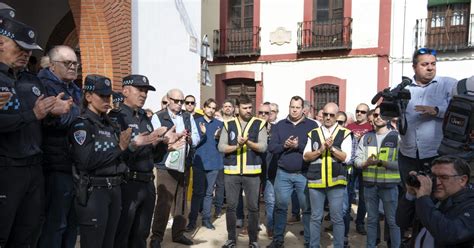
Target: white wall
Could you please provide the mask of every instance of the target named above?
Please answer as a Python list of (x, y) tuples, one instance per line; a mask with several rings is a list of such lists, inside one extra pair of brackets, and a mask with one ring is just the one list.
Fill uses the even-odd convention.
[(364, 102), (369, 103), (372, 98), (377, 92), (377, 58), (350, 58), (352, 59), (318, 60), (311, 60), (296, 62), (282, 62), (219, 66), (212, 67), (211, 73), (212, 77), (217, 74), (234, 71), (262, 71), (263, 83), (263, 101), (268, 101), (277, 103), (280, 107), (280, 119), (288, 114), (288, 106), (290, 98), (295, 95), (305, 98), (305, 82), (321, 76), (331, 76), (340, 78), (346, 80), (346, 96), (341, 96), (346, 99), (346, 111), (353, 111), (359, 102)]
[(353, 18), (352, 25), (352, 49), (367, 48), (378, 47), (379, 24), (379, 16), (380, 2), (372, 0), (352, 0), (352, 10), (351, 17)]
[[(149, 93), (145, 107), (151, 108), (156, 111), (160, 109), (160, 104), (162, 96), (169, 90), (173, 88), (177, 88), (182, 89), (185, 95), (190, 94), (195, 95), (199, 101), (200, 89), (200, 83), (199, 79), (200, 67), (200, 57), (199, 53), (201, 34), (201, 0), (132, 0), (132, 73), (146, 75), (158, 91)], [(190, 51), (190, 35), (195, 35), (197, 39), (197, 43), (198, 53)], [(184, 8), (178, 8), (180, 2)]]
[[(262, 0), (260, 8), (261, 44), (260, 42), (261, 50), (261, 54), (265, 55), (297, 53), (297, 38), (298, 22), (303, 22), (304, 6), (304, 1), (272, 0)], [(271, 44), (270, 39), (270, 33), (275, 31), (278, 27), (282, 27), (287, 31), (291, 31), (291, 39), (290, 43), (284, 43), (283, 45)]]

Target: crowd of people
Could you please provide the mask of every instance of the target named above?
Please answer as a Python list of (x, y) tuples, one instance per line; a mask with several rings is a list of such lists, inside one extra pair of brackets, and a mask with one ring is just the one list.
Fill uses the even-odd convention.
[[(0, 128), (2, 135), (0, 142), (0, 247), (75, 247), (79, 231), (81, 247), (161, 247), (168, 222), (172, 215), (171, 237), (173, 242), (193, 246), (193, 240), (186, 234), (195, 232), (201, 214), (201, 226), (215, 231), (213, 221), (225, 214), (227, 240), (222, 241), (222, 248), (236, 247), (237, 227), (242, 227), (249, 238), (249, 248), (259, 248), (260, 212), (265, 213), (265, 233), (272, 241), (269, 248), (284, 247), (288, 208), (291, 202), (292, 221), (303, 222), (304, 247), (321, 247), (322, 219), (330, 219), (333, 247), (349, 247), (351, 243), (348, 237), (351, 220), (351, 206), (358, 198), (355, 231), (367, 237), (366, 247), (377, 247), (385, 230), (385, 240), (390, 247), (474, 247), (474, 192), (469, 182), (471, 172), (468, 162), (453, 156), (439, 156), (437, 150), (443, 136), (442, 123), (457, 80), (436, 75), (436, 50), (425, 48), (417, 49), (413, 55), (414, 76), (407, 88), (412, 95), (406, 110), (407, 130), (404, 134), (398, 132), (399, 120), (384, 117), (379, 106), (372, 109), (365, 103), (358, 104), (354, 113), (340, 111), (338, 104), (330, 101), (313, 117), (310, 103), (297, 95), (289, 99), (288, 115), (278, 120), (279, 107), (276, 103), (264, 102), (254, 112), (252, 99), (246, 95), (224, 101), (222, 105), (211, 98), (205, 100), (200, 111), (196, 105), (196, 98), (178, 89), (170, 89), (161, 100), (162, 109), (156, 112), (143, 108), (149, 91), (156, 91), (146, 76), (134, 74), (123, 77), (121, 92), (112, 92), (112, 80), (103, 75), (87, 74), (81, 90), (74, 82), (80, 65), (74, 49), (60, 44), (47, 51), (45, 66), (37, 73), (28, 70), (27, 65), (33, 50), (40, 50), (34, 29), (14, 19), (14, 9), (7, 5), (0, 4)], [(187, 192), (192, 167), (192, 203), (188, 209)], [(382, 212), (385, 228), (379, 226)], [(264, 206), (258, 204), (263, 194)], [(326, 207), (330, 212), (324, 217)]]

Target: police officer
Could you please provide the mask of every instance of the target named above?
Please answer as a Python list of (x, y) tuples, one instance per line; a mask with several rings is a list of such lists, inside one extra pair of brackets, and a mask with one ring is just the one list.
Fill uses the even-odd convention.
[(44, 180), (41, 165), (42, 158), (41, 143), (41, 120), (49, 114), (62, 114), (69, 111), (70, 103), (53, 96), (49, 97), (44, 96), (45, 92), (40, 80), (34, 75), (24, 70), (31, 55), (31, 50), (42, 50), (36, 43), (36, 32), (30, 27), (13, 19), (0, 17), (0, 43), (3, 50), (0, 54), (0, 91), (11, 93), (9, 100), (0, 110), (0, 128), (1, 132), (0, 147), (0, 247), (35, 247), (40, 231), (42, 212), (44, 208)]
[[(15, 14), (15, 9), (12, 8), (8, 5), (2, 2), (0, 2), (0, 16), (10, 18), (14, 18)], [(11, 94), (10, 92), (1, 92), (0, 90), (0, 109), (4, 107), (6, 103), (10, 100)], [(2, 51), (1, 44), (2, 46), (1, 40), (0, 42), (0, 51)]]
[[(116, 237), (115, 240), (115, 247), (146, 247), (146, 240), (149, 234), (150, 227), (156, 198), (155, 191), (153, 170), (154, 166), (153, 161), (153, 145), (149, 144), (132, 151), (129, 148), (124, 154), (124, 160), (130, 170), (126, 177), (126, 183), (122, 185), (122, 210)], [(142, 108), (146, 100), (148, 91), (155, 91), (154, 87), (150, 85), (147, 77), (140, 75), (130, 75), (123, 78), (123, 93), (124, 99), (117, 109), (112, 110), (109, 114), (110, 119), (116, 123), (123, 131), (131, 127), (132, 133), (132, 138), (140, 134), (151, 133), (153, 132), (153, 127), (151, 122)], [(154, 133), (158, 132), (161, 137), (165, 132), (167, 127), (159, 127)]]
[(76, 198), (75, 207), (80, 229), (80, 237), (81, 247), (114, 247), (114, 239), (120, 215), (121, 203), (121, 191), (120, 186), (123, 180), (123, 175), (126, 171), (126, 166), (121, 160), (122, 152), (129, 147), (131, 132), (130, 128), (120, 134), (105, 113), (110, 107), (110, 97), (112, 93), (111, 82), (109, 78), (99, 75), (88, 75), (84, 82), (83, 109), (81, 115), (71, 125), (69, 136), (71, 151), (77, 171), (73, 168), (73, 173), (76, 180)]

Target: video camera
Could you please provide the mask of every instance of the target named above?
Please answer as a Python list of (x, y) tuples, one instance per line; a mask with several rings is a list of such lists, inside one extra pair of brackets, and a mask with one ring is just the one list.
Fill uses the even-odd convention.
[(387, 119), (398, 117), (399, 119), (398, 123), (399, 127), (399, 133), (403, 135), (406, 133), (406, 124), (405, 111), (408, 103), (411, 98), (410, 91), (404, 88), (410, 84), (411, 84), (412, 80), (407, 77), (402, 77), (402, 82), (392, 89), (389, 87), (377, 93), (373, 98), (371, 102), (373, 104), (377, 103), (382, 96), (383, 99), (380, 105), (380, 111), (382, 118)]

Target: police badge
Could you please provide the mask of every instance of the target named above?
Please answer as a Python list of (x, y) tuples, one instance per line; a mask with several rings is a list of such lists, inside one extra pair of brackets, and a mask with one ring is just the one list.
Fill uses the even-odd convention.
[(230, 139), (233, 140), (236, 138), (236, 135), (234, 131), (231, 131), (229, 135), (230, 135)]
[(35, 86), (33, 86), (32, 89), (33, 94), (37, 96), (40, 96), (41, 95), (41, 91)]
[(85, 141), (87, 133), (85, 130), (79, 130), (74, 132), (74, 138), (76, 142), (80, 145), (84, 145), (83, 144)]
[(318, 142), (315, 141), (313, 144), (313, 151), (315, 151), (319, 149), (319, 145)]

